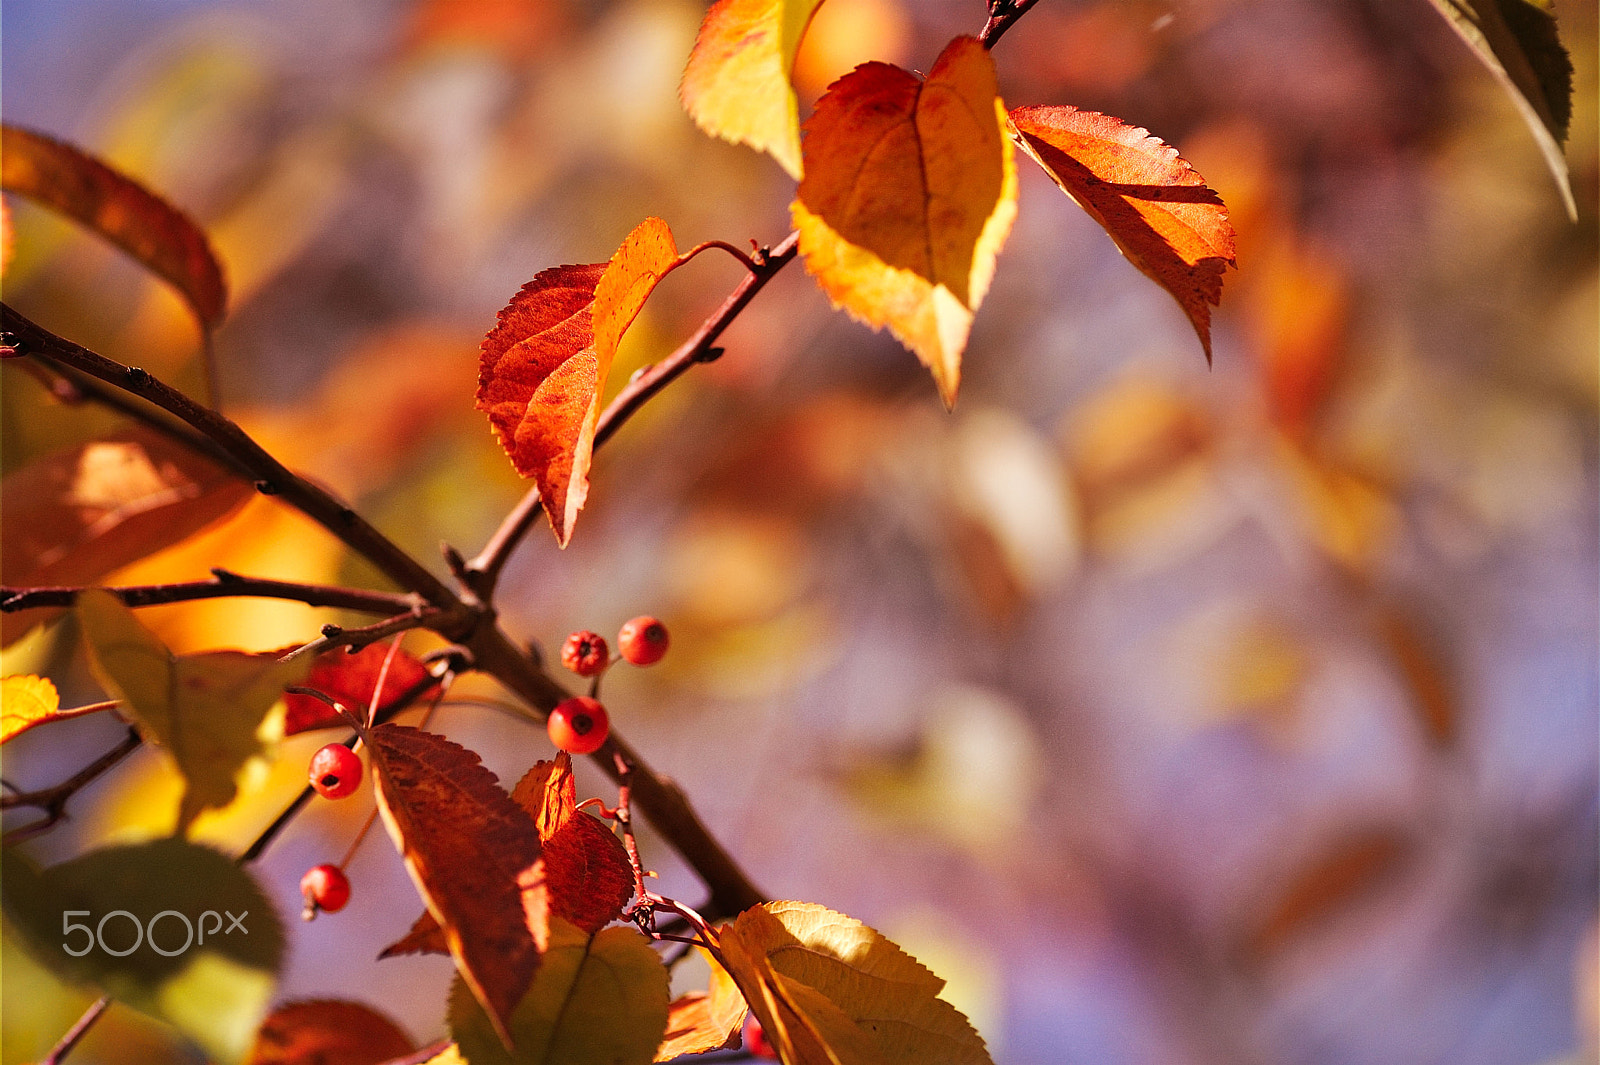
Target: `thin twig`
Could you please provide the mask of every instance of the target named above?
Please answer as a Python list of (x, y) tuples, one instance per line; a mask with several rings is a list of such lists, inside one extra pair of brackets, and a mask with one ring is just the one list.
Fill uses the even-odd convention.
[[(649, 367), (628, 383), (599, 417), (593, 447), (598, 450), (643, 404), (698, 362), (707, 361), (717, 339), (758, 292), (796, 255), (799, 235), (793, 231), (775, 247), (751, 259), (739, 253), (750, 271), (702, 326), (669, 356)], [(538, 488), (530, 488), (475, 558), (467, 566), (475, 593), (487, 602), (492, 596), (500, 575), (513, 551), (542, 515)], [(733, 248), (721, 242), (707, 242), (712, 246)]]
[(989, 17), (977, 39), (988, 49), (992, 49), (994, 45), (1007, 30), (1030, 9), (1034, 6), (1037, 0), (991, 0)]
[[(43, 717), (29, 720), (7, 736), (8, 740), (39, 726), (107, 711), (114, 711), (122, 705), (119, 699), (112, 699), (63, 710), (58, 709)], [(0, 808), (4, 808), (6, 804), (0, 801)]]
[(106, 1011), (111, 1003), (110, 996), (102, 996), (90, 1005), (45, 1058), (41, 1060), (40, 1065), (58, 1065), (76, 1046)]
[[(113, 588), (105, 588), (132, 608), (224, 597), (258, 597), (298, 601), (311, 606), (340, 608), (367, 613), (393, 615), (413, 611), (422, 604), (419, 597), (358, 589), (242, 576), (223, 569), (215, 569), (211, 580)], [(14, 588), (0, 588), (0, 612), (6, 613), (35, 608), (71, 606), (83, 587)]]
[(52, 787), (31, 792), (0, 796), (0, 810), (27, 806), (44, 810), (46, 817), (3, 834), (3, 844), (8, 846), (36, 836), (52, 827), (66, 816), (66, 805), (72, 796), (117, 764), (141, 745), (142, 740), (137, 730), (131, 728), (121, 743), (64, 781)]

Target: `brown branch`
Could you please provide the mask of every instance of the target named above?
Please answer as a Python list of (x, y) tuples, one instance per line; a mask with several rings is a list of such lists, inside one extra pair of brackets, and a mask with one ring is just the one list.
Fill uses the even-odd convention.
[(423, 596), (429, 602), (444, 609), (460, 609), (462, 602), (446, 584), (329, 491), (291, 472), (230, 419), (199, 403), (140, 368), (127, 366), (58, 336), (33, 322), (8, 305), (0, 303), (0, 326), (11, 338), (10, 342), (20, 353), (41, 355), (153, 403), (214, 442), (254, 478), (258, 492), (279, 497), (314, 520), (377, 567), (394, 582)]
[(130, 728), (128, 734), (120, 744), (66, 780), (50, 788), (0, 797), (0, 810), (27, 806), (45, 810), (45, 817), (5, 833), (2, 844), (8, 846), (37, 835), (52, 827), (66, 816), (66, 805), (72, 796), (117, 764), (141, 745), (142, 740), (137, 730)]
[[(701, 327), (668, 357), (636, 374), (608, 406), (598, 420), (593, 446), (597, 451), (646, 402), (697, 363), (711, 361), (722, 353), (713, 344), (747, 304), (797, 253), (798, 233), (792, 232), (774, 248), (758, 252), (755, 258), (745, 260), (750, 271)], [(510, 512), (482, 550), (466, 567), (471, 588), (484, 601), (491, 599), (500, 575), (512, 552), (538, 520), (542, 512), (538, 488), (531, 488)], [(708, 246), (732, 249), (722, 242), (708, 242)]]
[[(419, 597), (358, 589), (247, 577), (218, 568), (211, 580), (104, 589), (119, 597), (129, 608), (225, 597), (257, 597), (295, 600), (311, 606), (340, 608), (375, 614), (397, 614), (416, 610), (421, 604)], [(84, 587), (0, 588), (0, 613), (47, 607), (70, 607)]]
[(988, 49), (992, 49), (994, 45), (1007, 30), (1030, 9), (1034, 6), (1037, 0), (991, 0), (988, 20), (979, 35), (978, 40)]

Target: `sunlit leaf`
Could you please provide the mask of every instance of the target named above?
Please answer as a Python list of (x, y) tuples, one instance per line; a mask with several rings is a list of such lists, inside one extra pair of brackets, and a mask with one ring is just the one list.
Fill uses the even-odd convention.
[(779, 901), (747, 910), (718, 933), (725, 964), (775, 1047), (788, 1065), (921, 1065), (935, 1061), (952, 1065), (987, 1063), (991, 1060), (981, 1039), (961, 1013), (938, 996), (944, 982), (884, 937), (854, 919), (813, 904)]
[(458, 980), (450, 996), (449, 1022), (463, 1056), (473, 1065), (642, 1065), (652, 1061), (668, 1022), (669, 982), (665, 965), (638, 931), (624, 927), (609, 928), (591, 936), (556, 917), (550, 921), (550, 939), (534, 981), (510, 1018), (511, 1052), (498, 1041), (480, 1005)]
[(732, 1046), (736, 1043), (747, 1007), (744, 997), (728, 972), (702, 949), (710, 968), (710, 982), (706, 992), (691, 992), (676, 999), (671, 1003), (666, 1034), (656, 1053), (656, 1061), (663, 1062), (685, 1054), (700, 1053)]
[(204, 234), (185, 215), (131, 179), (115, 171), (77, 149), (34, 132), (5, 125), (0, 133), (0, 188), (29, 197), (84, 224), (118, 246), (180, 291), (204, 329), (215, 329), (225, 312), (226, 290), (221, 269)]
[[(25, 854), (9, 850), (0, 864), (5, 915), (39, 961), (67, 981), (89, 984), (131, 1007), (167, 1020), (218, 1060), (237, 1061), (248, 1051), (269, 1001), (284, 952), (284, 931), (270, 903), (245, 870), (220, 852), (170, 836), (145, 844), (104, 848), (40, 871)], [(87, 927), (64, 931), (66, 922)]]
[(236, 775), (249, 759), (266, 754), (260, 733), (268, 712), (282, 696), (284, 687), (300, 682), (310, 665), (302, 659), (284, 663), (245, 652), (222, 651), (175, 657), (116, 596), (98, 588), (80, 593), (75, 607), (98, 679), (123, 702), (123, 708), (145, 734), (170, 752), (186, 782), (177, 828), (182, 833), (202, 809), (225, 807), (237, 795)]
[[(510, 797), (532, 817), (542, 843), (549, 912), (568, 920), (585, 932), (594, 932), (617, 918), (635, 890), (632, 868), (621, 840), (596, 818), (576, 813), (575, 786), (569, 754), (560, 751), (555, 760), (537, 762), (514, 788)], [(448, 948), (441, 929), (431, 913), (423, 913), (405, 936), (381, 952), (380, 958), (412, 953), (446, 953)]]
[(960, 362), (974, 315), (986, 292), (1016, 212), (1016, 179), (1004, 108), (998, 96), (994, 64), (987, 51), (974, 38), (958, 37), (945, 48), (925, 81), (900, 68), (881, 63), (864, 64), (832, 85), (805, 126), (805, 175), (791, 209), (807, 268), (835, 304), (876, 329), (885, 326), (929, 367), (947, 405), (954, 402), (960, 384)]
[[(186, 538), (240, 508), (254, 493), (251, 485), (154, 429), (139, 426), (29, 463), (4, 479), (0, 503), (6, 519), (0, 529), (0, 579), (7, 587), (42, 587), (92, 584), (113, 571)], [(32, 610), (6, 615), (1, 625), (7, 645), (57, 612)]]
[(558, 542), (565, 547), (587, 494), (593, 442), (609, 372), (620, 339), (661, 277), (682, 262), (666, 223), (650, 217), (630, 233), (608, 264), (558, 267), (542, 272), (518, 292), (482, 343), (477, 407), (489, 415), (492, 426), (519, 474), (534, 479)]
[(539, 838), (531, 817), (500, 788), (497, 780), (474, 753), (442, 737), (413, 728), (388, 724), (362, 731), (375, 774), (380, 812), (430, 912), (439, 924), (460, 973), (491, 1015), (494, 1029), (504, 1040), (510, 1015), (536, 970), (548, 916)]
[(1504, 87), (1530, 129), (1555, 180), (1570, 219), (1577, 221), (1577, 210), (1562, 146), (1566, 140), (1572, 112), (1573, 68), (1569, 54), (1560, 41), (1551, 0), (1432, 0), (1434, 5)]
[(1221, 200), (1175, 150), (1143, 130), (1109, 116), (1068, 107), (1025, 107), (1010, 113), (1018, 144), (1105, 229), (1130, 262), (1174, 296), (1194, 326), (1209, 362), (1211, 357), (1210, 308), (1220, 302), (1223, 271), (1234, 262), (1234, 233)]
[(362, 1003), (336, 1000), (316, 1000), (289, 1003), (275, 1008), (261, 1025), (247, 1065), (377, 1065), (409, 1054), (416, 1048), (404, 1032), (387, 1016)]
[(59, 709), (59, 696), (54, 684), (49, 679), (31, 675), (13, 675), (0, 679), (0, 743), (4, 743), (24, 731), (55, 716)]
[(791, 76), (799, 46), (808, 23), (822, 0), (718, 0), (706, 13), (680, 85), (680, 98), (691, 117), (707, 133), (769, 153), (793, 177), (799, 180), (802, 165), (797, 107)]
[[(371, 644), (354, 654), (341, 647), (317, 655), (303, 686), (316, 689), (358, 714), (364, 714), (370, 705), (390, 649), (389, 644)], [(344, 725), (343, 719), (327, 704), (311, 696), (290, 693), (286, 697), (285, 736), (310, 730)], [(392, 656), (378, 710), (380, 714), (393, 707), (401, 697), (431, 677), (419, 659), (401, 649)]]

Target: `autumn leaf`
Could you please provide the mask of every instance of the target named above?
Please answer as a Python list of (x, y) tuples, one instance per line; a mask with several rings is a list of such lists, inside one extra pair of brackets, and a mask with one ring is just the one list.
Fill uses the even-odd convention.
[(1104, 228), (1130, 262), (1174, 296), (1194, 326), (1207, 359), (1211, 360), (1210, 307), (1219, 304), (1224, 270), (1234, 264), (1234, 234), (1221, 199), (1175, 150), (1147, 132), (1107, 115), (1065, 107), (1024, 107), (1010, 112), (1017, 143), (1053, 180)]
[(169, 750), (186, 782), (180, 805), (177, 830), (181, 834), (203, 809), (225, 807), (237, 795), (236, 775), (249, 759), (266, 754), (262, 734), (275, 731), (267, 719), (268, 711), (279, 701), (286, 686), (300, 682), (310, 665), (302, 659), (285, 663), (246, 652), (220, 651), (175, 657), (115, 595), (100, 589), (89, 589), (79, 594), (75, 607), (96, 676), (118, 699), (146, 736)]
[(791, 1065), (955, 1065), (974, 1065), (991, 1062), (982, 1040), (960, 1012), (937, 996), (945, 983), (886, 938), (857, 921), (815, 904), (776, 901), (746, 911), (719, 931), (719, 944), (725, 965), (783, 1060)]
[(680, 1056), (730, 1047), (736, 1043), (747, 1007), (744, 997), (726, 970), (702, 948), (701, 952), (711, 968), (708, 991), (686, 993), (670, 1004), (667, 1030), (654, 1059), (658, 1062), (665, 1062)]
[[(632, 868), (620, 839), (597, 819), (576, 813), (575, 786), (569, 755), (560, 751), (554, 761), (538, 761), (512, 791), (511, 798), (532, 817), (542, 843), (549, 911), (590, 933), (617, 919), (634, 892)], [(380, 958), (412, 953), (445, 953), (448, 949), (441, 929), (431, 913), (423, 913), (403, 938), (381, 951)]]
[(1569, 54), (1560, 41), (1551, 0), (1432, 0), (1434, 6), (1505, 88), (1535, 138), (1560, 192), (1569, 218), (1576, 223), (1578, 215), (1562, 145), (1566, 142), (1572, 112), (1573, 68)]
[[(272, 994), (285, 949), (283, 928), (269, 901), (244, 867), (216, 850), (178, 838), (168, 837), (144, 843), (101, 848), (40, 871), (25, 852), (9, 848), (0, 864), (0, 893), (10, 934), (14, 929), (39, 963), (68, 982), (93, 985), (121, 1003), (167, 1021), (206, 1050), (211, 1061), (239, 1061), (249, 1049)], [(143, 920), (136, 940), (132, 920), (115, 911)], [(240, 925), (231, 932), (224, 914), (236, 916)]]
[(1016, 175), (991, 56), (974, 38), (958, 36), (940, 55), (926, 81), (890, 64), (867, 62), (832, 85), (805, 126), (805, 175), (791, 210), (807, 268), (834, 304), (874, 328), (886, 327), (930, 368), (946, 405), (953, 405), (959, 388), (961, 359), (974, 315), (984, 296), (1016, 212)]
[(26, 730), (55, 716), (59, 710), (59, 695), (54, 685), (49, 679), (31, 675), (13, 675), (0, 679), (0, 743), (4, 743)]
[(731, 142), (747, 144), (772, 156), (794, 179), (800, 179), (802, 163), (797, 102), (790, 78), (802, 37), (821, 0), (718, 0), (706, 13), (680, 85), (679, 96), (686, 110), (703, 131)]
[(618, 926), (589, 935), (559, 918), (551, 918), (549, 943), (537, 975), (510, 1019), (511, 1053), (496, 1041), (481, 1006), (458, 980), (450, 996), (449, 1023), (462, 1055), (473, 1065), (643, 1065), (652, 1061), (666, 1027), (669, 1003), (669, 981), (665, 965), (638, 930)]
[(1368, 895), (1382, 880), (1394, 872), (1409, 850), (1404, 840), (1392, 832), (1380, 829), (1357, 834), (1336, 843), (1288, 880), (1287, 885), (1256, 926), (1247, 932), (1246, 949), (1260, 957), (1280, 949), (1299, 933), (1323, 921)]
[[(303, 686), (318, 690), (353, 711), (363, 713), (369, 706), (391, 647), (387, 644), (371, 644), (354, 654), (341, 647), (317, 655)], [(424, 683), (431, 675), (421, 661), (402, 649), (393, 654), (378, 710), (380, 715), (393, 707), (403, 695)], [(311, 730), (345, 725), (344, 720), (324, 702), (311, 696), (289, 693), (286, 698), (285, 736)]]
[(609, 371), (621, 338), (660, 279), (682, 262), (666, 223), (651, 217), (632, 230), (608, 264), (557, 267), (542, 272), (518, 292), (481, 344), (478, 408), (489, 415), (492, 427), (520, 475), (534, 479), (559, 544), (565, 547), (586, 497), (594, 438)]
[[(254, 493), (251, 485), (161, 433), (139, 426), (39, 459), (5, 477), (0, 502), (6, 520), (0, 527), (0, 582), (10, 588), (93, 584), (109, 573), (183, 540), (240, 508)], [(4, 616), (3, 641), (8, 644), (59, 612), (30, 610)]]
[(247, 1065), (377, 1065), (412, 1053), (416, 1049), (407, 1036), (389, 1017), (361, 1003), (336, 1000), (312, 1000), (285, 1004), (274, 1009), (261, 1025)]
[(459, 972), (488, 1012), (495, 1032), (508, 1043), (509, 1016), (537, 970), (546, 924), (545, 878), (538, 835), (530, 816), (507, 795), (476, 754), (444, 738), (415, 728), (387, 724), (361, 731), (373, 765), (381, 814), (430, 913), (440, 926)]
[(226, 290), (221, 268), (204, 234), (184, 214), (137, 183), (73, 147), (36, 133), (8, 125), (0, 128), (0, 187), (30, 198), (72, 218), (100, 234), (175, 287), (187, 301), (203, 329), (210, 331), (220, 323), (226, 305)]

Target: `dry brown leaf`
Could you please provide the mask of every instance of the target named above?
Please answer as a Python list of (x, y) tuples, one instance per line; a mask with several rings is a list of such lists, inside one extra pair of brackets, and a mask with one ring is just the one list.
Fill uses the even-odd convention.
[(586, 498), (594, 438), (609, 372), (620, 339), (659, 280), (682, 262), (667, 225), (652, 217), (633, 229), (608, 264), (557, 267), (539, 274), (500, 312), (497, 326), (482, 340), (477, 407), (489, 415), (492, 427), (519, 474), (534, 479), (558, 542), (564, 547)]
[(181, 212), (134, 181), (71, 146), (27, 130), (5, 125), (0, 131), (0, 188), (27, 196), (90, 227), (177, 288), (193, 310), (203, 329), (210, 331), (218, 325), (225, 311), (226, 289), (221, 269), (203, 232)]
[(805, 125), (805, 175), (791, 210), (807, 268), (835, 304), (876, 329), (885, 326), (929, 367), (947, 405), (953, 404), (959, 387), (961, 353), (1016, 213), (1016, 177), (993, 60), (973, 37), (957, 37), (942, 52), (925, 81), (889, 63), (866, 63), (833, 84)]
[(261, 1025), (247, 1065), (377, 1065), (411, 1053), (415, 1048), (404, 1032), (387, 1016), (361, 1003), (333, 1000), (315, 1000), (285, 1004), (274, 1009)]
[[(38, 460), (5, 477), (0, 497), (5, 520), (0, 529), (0, 581), (10, 588), (92, 584), (114, 571), (182, 540), (240, 508), (253, 494), (253, 486), (153, 429), (137, 426)], [(3, 641), (8, 644), (60, 611), (28, 610), (4, 616)]]
[(1207, 358), (1211, 360), (1210, 307), (1219, 304), (1224, 270), (1234, 264), (1234, 234), (1221, 199), (1175, 150), (1144, 130), (1110, 116), (1069, 107), (1023, 107), (1010, 112), (1017, 143), (1106, 230), (1130, 262), (1174, 296), (1196, 329)]
[(796, 97), (790, 79), (801, 40), (821, 0), (718, 0), (706, 13), (680, 85), (680, 98), (689, 115), (706, 132), (734, 143), (744, 143), (769, 154), (796, 180), (801, 176), (801, 149)]
[(494, 774), (482, 766), (478, 755), (438, 735), (387, 723), (361, 733), (371, 757), (382, 816), (430, 912), (438, 922), (460, 973), (484, 1008), (501, 1039), (509, 1044), (508, 1019), (536, 972), (548, 917), (540, 842), (531, 817), (500, 788)]

